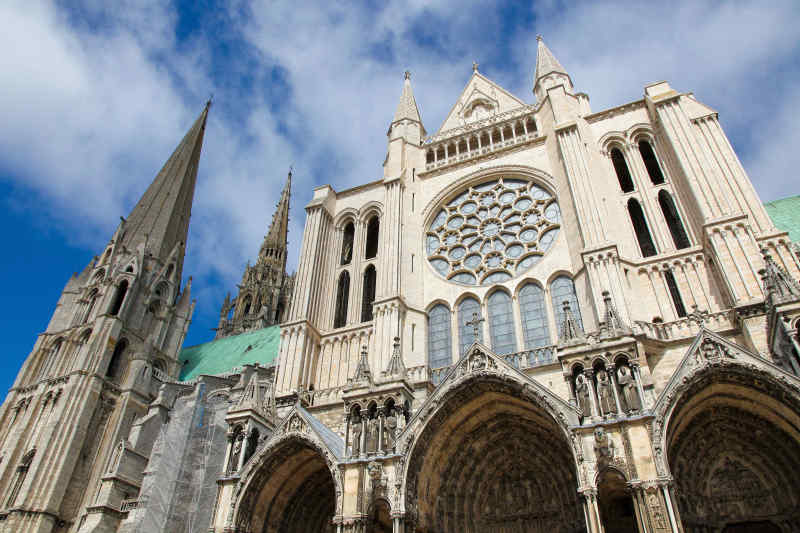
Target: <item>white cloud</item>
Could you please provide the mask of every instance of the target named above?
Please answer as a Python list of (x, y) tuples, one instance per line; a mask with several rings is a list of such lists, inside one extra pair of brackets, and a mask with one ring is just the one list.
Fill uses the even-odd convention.
[(185, 274), (195, 274), (200, 313), (214, 313), (224, 290), (238, 281), (244, 261), (256, 254), (290, 164), (295, 165), (290, 264), (296, 263), (304, 218), (303, 208), (314, 185), (331, 182), (338, 190), (381, 177), (386, 145), (385, 133), (399, 97), (404, 69), (409, 68), (424, 122), (430, 133), (436, 131), (469, 77), (473, 60), (481, 61), (481, 70), (528, 102), (538, 31), (569, 71), (577, 87), (589, 93), (595, 110), (640, 98), (646, 83), (667, 78), (676, 89), (696, 92), (699, 99), (718, 110), (760, 192), (767, 200), (788, 193), (787, 178), (800, 161), (795, 145), (800, 135), (796, 122), (798, 87), (798, 6), (790, 2), (697, 3), (688, 1), (658, 4), (615, 2), (578, 4), (540, 1), (534, 6), (535, 24), (526, 24), (476, 2), (397, 2), (371, 9), (348, 9), (331, 2), (308, 3), (261, 1), (234, 3), (204, 13), (213, 29), (197, 28), (186, 41), (175, 36), (181, 21), (173, 6), (157, 0), (114, 2), (88, 0), (67, 10), (42, 0), (0, 2), (0, 100), (0, 169), (43, 197), (42, 208), (63, 227), (65, 236), (94, 250), (113, 232), (118, 216), (128, 211), (201, 109), (208, 92), (216, 95), (210, 116), (197, 188)]

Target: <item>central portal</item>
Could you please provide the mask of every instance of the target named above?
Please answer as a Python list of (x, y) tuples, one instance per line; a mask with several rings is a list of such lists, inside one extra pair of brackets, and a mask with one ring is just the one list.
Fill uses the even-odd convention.
[(489, 533), (543, 532), (550, 533), (585, 531), (585, 523), (578, 498), (574, 459), (564, 434), (549, 414), (527, 400), (520, 398), (509, 384), (488, 381), (472, 381), (450, 394), (447, 403), (431, 418), (419, 440), (426, 443), (423, 450), (419, 443), (413, 452), (409, 466), (408, 497), (414, 499), (418, 510), (417, 532), (454, 533), (458, 532)]

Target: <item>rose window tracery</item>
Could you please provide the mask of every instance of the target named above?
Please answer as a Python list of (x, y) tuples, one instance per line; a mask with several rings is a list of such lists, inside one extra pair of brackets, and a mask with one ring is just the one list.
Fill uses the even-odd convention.
[(560, 209), (553, 195), (534, 183), (520, 179), (504, 177), (471, 186), (446, 203), (435, 216), (426, 233), (426, 252), (429, 262), (437, 272), (448, 280), (468, 285), (486, 285), (507, 280), (530, 269), (540, 261), (558, 235), (561, 218)]

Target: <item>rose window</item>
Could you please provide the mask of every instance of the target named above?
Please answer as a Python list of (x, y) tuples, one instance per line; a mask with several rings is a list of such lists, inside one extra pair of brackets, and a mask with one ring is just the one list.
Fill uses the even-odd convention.
[(428, 228), (426, 236), (426, 250), (429, 262), (438, 273), (449, 280), (468, 285), (485, 285), (505, 281), (528, 270), (540, 261), (555, 239), (560, 229), (560, 208), (550, 193), (531, 182), (513, 178), (501, 178), (473, 186), (458, 195), (441, 208)]

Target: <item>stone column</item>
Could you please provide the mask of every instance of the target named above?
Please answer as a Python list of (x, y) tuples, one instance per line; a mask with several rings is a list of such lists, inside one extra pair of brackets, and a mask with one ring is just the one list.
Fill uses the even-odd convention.
[(647, 408), (645, 396), (641, 380), (639, 365), (638, 363), (631, 361), (630, 364), (640, 399), (641, 411), (643, 411)]
[(641, 484), (642, 483), (637, 482), (630, 484), (633, 503), (637, 518), (639, 521), (637, 525), (641, 533), (650, 533), (650, 527), (648, 524), (648, 513), (645, 505), (643, 499)]
[(579, 405), (578, 404), (575, 389), (572, 377), (572, 374), (564, 373), (564, 378), (568, 385), (569, 392), (570, 396), (569, 401), (570, 405), (575, 406)]
[(379, 407), (377, 411), (376, 415), (378, 419), (378, 436), (376, 448), (376, 454), (384, 454), (383, 443), (384, 412), (384, 407)]
[(612, 364), (605, 369), (609, 377), (615, 400), (617, 411), (618, 416), (621, 417), (623, 416), (624, 412), (621, 407), (621, 401), (620, 403), (618, 388), (616, 378), (616, 369)]
[(350, 429), (351, 417), (349, 411), (345, 417), (346, 428), (345, 437), (345, 456), (348, 457), (352, 456), (352, 444), (350, 441)]
[(404, 533), (405, 529), (404, 524), (404, 520), (402, 516), (394, 516), (393, 519), (392, 529), (392, 533)]
[(594, 383), (594, 373), (593, 369), (585, 369), (583, 373), (586, 378), (589, 389), (590, 397), (590, 401), (592, 412), (592, 417), (595, 421), (598, 420), (600, 416), (599, 411), (598, 402), (596, 394), (596, 389)]
[(682, 533), (677, 521), (673, 508), (672, 501), (669, 492), (668, 483), (663, 483), (660, 487), (661, 491), (663, 495), (665, 504), (667, 508), (668, 515), (670, 522), (671, 529), (673, 533)]
[(360, 448), (360, 458), (366, 458), (366, 437), (368, 430), (367, 416), (362, 416), (362, 432), (360, 437), (361, 441)]

